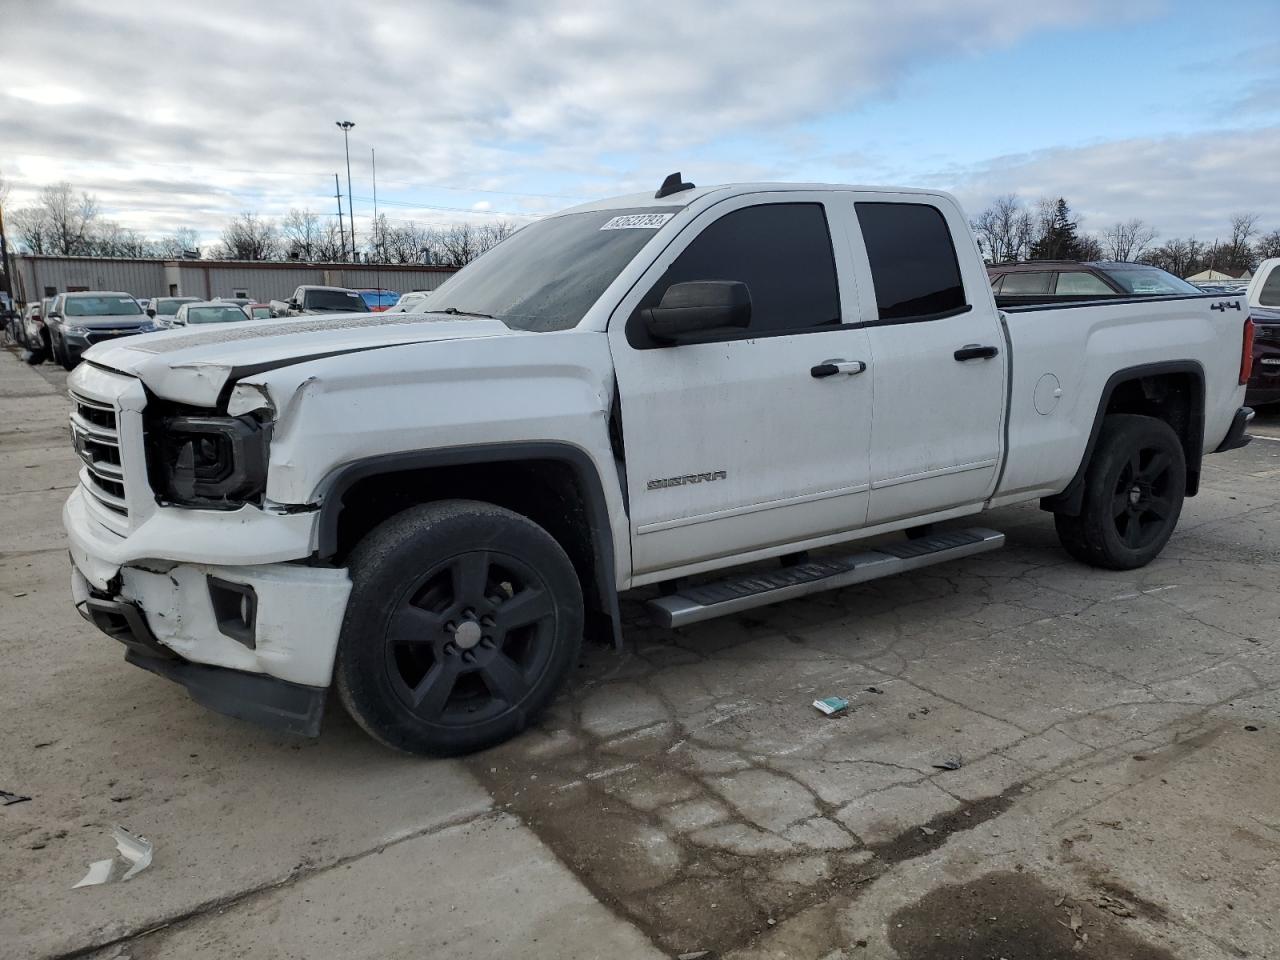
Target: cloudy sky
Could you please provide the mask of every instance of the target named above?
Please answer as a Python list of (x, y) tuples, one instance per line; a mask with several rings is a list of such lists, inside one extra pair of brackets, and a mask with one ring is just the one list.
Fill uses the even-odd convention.
[(705, 4), (651, 0), (432, 2), (224, 0), (200, 5), (144, 0), (0, 0), (0, 169), (13, 187), (10, 207), (22, 207), (43, 184), (65, 179), (97, 195), (109, 216), (152, 236), (189, 226), (212, 238), (229, 215), (248, 210), (275, 216), (294, 206), (332, 213), (334, 171), (347, 180), (337, 119), (354, 120), (351, 144), (357, 229), (364, 234), (372, 208), (370, 149), (377, 148), (379, 204), (390, 217), (426, 223), (537, 215), (587, 199), (650, 188), (676, 168), (698, 184), (753, 179), (925, 185), (952, 189), (972, 211), (1001, 193), (1066, 196), (1093, 230), (1136, 215), (1156, 225), (1163, 236), (1219, 234), (1233, 212), (1258, 212), (1266, 229), (1280, 228), (1280, 18), (1274, 1), (1097, 0), (722, 0)]

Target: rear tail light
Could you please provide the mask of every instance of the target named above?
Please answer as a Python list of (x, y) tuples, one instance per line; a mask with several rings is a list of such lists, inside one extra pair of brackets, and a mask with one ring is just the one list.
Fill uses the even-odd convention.
[(1255, 329), (1252, 317), (1246, 317), (1244, 324), (1242, 343), (1242, 351), (1240, 368), (1239, 385), (1247, 384), (1252, 375)]

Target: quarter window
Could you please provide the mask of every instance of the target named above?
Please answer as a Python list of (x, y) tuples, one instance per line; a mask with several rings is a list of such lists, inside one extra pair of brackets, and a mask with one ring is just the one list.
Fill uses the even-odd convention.
[(713, 280), (741, 281), (749, 287), (753, 310), (748, 333), (768, 333), (839, 325), (841, 317), (834, 256), (824, 208), (818, 203), (763, 204), (730, 212), (707, 226), (682, 252), (639, 306), (656, 306), (669, 286), (686, 281)]
[[(954, 244), (945, 220), (938, 208), (925, 204), (869, 202), (859, 202), (856, 209), (869, 260), (881, 321), (922, 320), (960, 311), (966, 304)], [(1007, 283), (1002, 292), (1009, 293)]]

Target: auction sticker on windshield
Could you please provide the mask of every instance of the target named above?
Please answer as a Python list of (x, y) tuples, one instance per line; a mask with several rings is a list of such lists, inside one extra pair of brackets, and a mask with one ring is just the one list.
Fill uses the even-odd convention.
[(620, 215), (609, 220), (598, 229), (602, 230), (635, 229), (658, 229), (675, 215), (671, 213), (656, 213), (654, 214), (632, 215)]

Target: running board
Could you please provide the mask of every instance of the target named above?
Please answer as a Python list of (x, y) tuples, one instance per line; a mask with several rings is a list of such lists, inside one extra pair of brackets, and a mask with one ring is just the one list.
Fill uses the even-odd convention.
[(766, 572), (732, 577), (723, 580), (685, 587), (678, 592), (650, 600), (647, 606), (652, 619), (660, 626), (678, 627), (818, 592), (847, 586), (1000, 548), (1005, 542), (1004, 534), (984, 528), (971, 528), (939, 533), (858, 553), (826, 557)]

